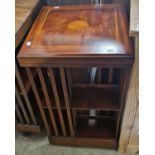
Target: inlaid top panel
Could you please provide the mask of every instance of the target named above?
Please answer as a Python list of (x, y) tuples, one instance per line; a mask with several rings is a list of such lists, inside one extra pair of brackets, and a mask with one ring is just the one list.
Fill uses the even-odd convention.
[(124, 7), (120, 4), (108, 4), (104, 5), (90, 5), (68, 6), (60, 6), (54, 7), (50, 6), (46, 7), (43, 7), (38, 16), (24, 43), (18, 56), (18, 58), (39, 57), (47, 57), (49, 58), (74, 56), (72, 57), (81, 56), (86, 56), (103, 55), (128, 55), (132, 54), (130, 42), (128, 34), (128, 26), (125, 12)]
[(114, 9), (105, 10), (97, 9), (88, 9), (86, 10), (67, 10), (69, 11), (61, 10), (49, 11), (45, 21), (37, 34), (35, 34), (34, 38), (32, 41), (33, 45), (38, 46), (38, 45), (45, 46), (59, 46), (78, 45), (90, 45), (95, 44), (101, 41), (101, 40), (109, 38), (110, 39), (114, 39), (117, 34), (116, 33), (114, 10)]

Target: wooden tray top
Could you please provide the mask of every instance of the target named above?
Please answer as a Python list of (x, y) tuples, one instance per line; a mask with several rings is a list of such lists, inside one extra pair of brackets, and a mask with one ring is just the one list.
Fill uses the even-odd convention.
[[(38, 64), (42, 64), (40, 61), (39, 59), (44, 59), (44, 63), (52, 63), (54, 59), (63, 58), (69, 59), (72, 58), (94, 58), (98, 57), (102, 58), (107, 57), (127, 57), (125, 58), (133, 57), (133, 54), (128, 33), (128, 26), (127, 22), (126, 15), (123, 5), (119, 4), (105, 4), (103, 5), (89, 5), (69, 6), (53, 7), (51, 6), (43, 7), (39, 14), (30, 31), (18, 55), (18, 59), (20, 64), (24, 66)], [(62, 63), (61, 60), (58, 62)], [(37, 63), (36, 60), (39, 60)]]

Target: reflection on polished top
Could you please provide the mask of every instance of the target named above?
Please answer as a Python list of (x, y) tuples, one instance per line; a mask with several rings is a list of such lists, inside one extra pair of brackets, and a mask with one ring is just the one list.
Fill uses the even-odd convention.
[(128, 34), (128, 26), (127, 22), (126, 15), (123, 5), (119, 4), (106, 4), (104, 5), (89, 5), (71, 6), (53, 7), (49, 6), (47, 7), (43, 7), (34, 24), (23, 45), (18, 57), (21, 58), (32, 56), (45, 57), (73, 56), (80, 55), (85, 56), (104, 55), (108, 54), (113, 55), (117, 54), (124, 55), (131, 55), (132, 51)]

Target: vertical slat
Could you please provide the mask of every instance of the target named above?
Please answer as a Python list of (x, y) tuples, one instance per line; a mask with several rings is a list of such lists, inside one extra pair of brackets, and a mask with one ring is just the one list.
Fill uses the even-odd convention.
[(21, 78), (18, 68), (17, 64), (15, 67), (15, 72), (18, 83), (21, 90), (24, 98), (25, 100), (25, 102), (30, 113), (31, 118), (34, 125), (38, 125), (37, 124), (33, 111), (28, 97), (25, 90), (22, 79)]
[[(69, 87), (69, 94), (71, 100), (72, 97), (72, 81), (73, 83), (72, 78), (72, 74), (71, 69), (67, 68), (66, 71), (67, 75), (67, 79)], [(72, 109), (72, 114), (73, 120), (74, 128), (76, 128), (76, 114), (75, 110)]]
[(51, 134), (49, 126), (47, 121), (46, 118), (43, 108), (40, 97), (39, 96), (35, 83), (31, 72), (30, 68), (26, 68), (26, 71), (28, 75), (32, 88), (37, 102), (41, 115), (46, 129), (48, 136), (51, 136)]
[(113, 68), (109, 68), (109, 74), (108, 79), (108, 83), (111, 84), (113, 80)]
[(19, 123), (18, 120), (17, 114), (15, 114), (15, 124)]
[(49, 96), (47, 90), (47, 89), (44, 78), (42, 72), (40, 68), (37, 68), (37, 70), (40, 80), (43, 91), (45, 98), (48, 108), (50, 116), (54, 130), (56, 136), (60, 135), (58, 133), (58, 131), (57, 126), (55, 120), (54, 114), (52, 108)]
[(62, 85), (64, 94), (65, 103), (68, 117), (70, 132), (71, 132), (71, 136), (74, 136), (73, 124), (72, 121), (70, 109), (69, 103), (69, 99), (67, 90), (66, 81), (64, 68), (60, 68), (60, 73)]
[(102, 68), (99, 67), (98, 70), (98, 76), (97, 81), (100, 85), (101, 81), (101, 74)]
[(76, 130), (76, 112), (73, 108), (72, 111), (73, 121), (74, 127)]
[(67, 79), (69, 87), (69, 94), (71, 100), (72, 94), (72, 78), (71, 69), (66, 69), (67, 75)]
[(15, 106), (15, 110), (18, 118), (20, 121), (20, 122), (24, 124), (24, 120), (23, 119), (20, 111), (17, 104)]
[(27, 124), (30, 124), (30, 121), (25, 108), (24, 105), (23, 101), (22, 100), (18, 91), (17, 86), (15, 89), (15, 93), (18, 103), (25, 118)]
[(63, 135), (66, 136), (66, 131), (64, 121), (62, 114), (60, 102), (58, 94), (55, 80), (54, 75), (52, 68), (48, 68), (50, 80), (51, 81), (51, 85), (54, 95), (57, 108), (60, 121), (61, 127), (62, 127)]

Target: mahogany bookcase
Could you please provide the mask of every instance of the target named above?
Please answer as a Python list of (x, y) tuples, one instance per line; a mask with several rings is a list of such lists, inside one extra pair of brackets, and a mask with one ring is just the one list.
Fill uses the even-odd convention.
[[(103, 5), (88, 5), (70, 6), (54, 7), (50, 6), (42, 8), (27, 37), (18, 55), (18, 59), (20, 66), (25, 68), (28, 76), (47, 132), (50, 143), (53, 144), (79, 146), (98, 147), (117, 148), (120, 130), (121, 121), (123, 116), (124, 106), (130, 75), (130, 71), (134, 60), (133, 52), (128, 33), (128, 25), (124, 8), (122, 4), (107, 4)], [(32, 72), (37, 71), (37, 76), (33, 78)]]

